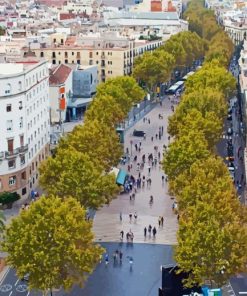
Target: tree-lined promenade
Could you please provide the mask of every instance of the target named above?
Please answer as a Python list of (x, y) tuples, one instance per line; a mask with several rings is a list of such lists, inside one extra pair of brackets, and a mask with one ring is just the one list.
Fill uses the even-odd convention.
[(169, 120), (168, 130), (173, 140), (168, 149), (164, 153), (163, 168), (168, 177), (170, 192), (177, 200), (179, 208), (179, 230), (177, 235), (178, 241), (175, 258), (182, 271), (191, 272), (186, 285), (200, 284), (207, 280), (222, 285), (230, 276), (246, 270), (247, 248), (246, 210), (239, 202), (229, 172), (221, 159), (215, 155), (215, 144), (219, 141), (227, 111), (229, 99), (235, 90), (236, 82), (226, 69), (233, 51), (233, 45), (225, 33), (217, 24), (212, 13), (203, 8), (202, 1), (192, 0), (185, 14), (190, 23), (191, 32), (183, 32), (171, 37), (162, 47), (135, 60), (133, 77), (117, 77), (99, 85), (96, 96), (86, 113), (84, 125), (76, 127), (72, 133), (62, 139), (57, 146), (55, 155), (43, 162), (40, 168), (40, 183), (46, 194), (24, 211), (7, 226), (3, 234), (2, 249), (8, 253), (8, 263), (15, 268), (19, 277), (30, 274), (29, 283), (30, 288), (42, 290), (44, 294), (53, 289), (62, 287), (67, 290), (75, 283), (83, 284), (98, 262), (104, 250), (93, 243), (92, 222), (86, 220), (86, 209), (97, 209), (110, 202), (119, 194), (119, 188), (115, 182), (116, 176), (110, 172), (112, 167), (117, 166), (123, 152), (115, 127), (125, 119), (133, 106), (143, 100), (147, 93), (154, 95), (161, 84), (169, 81), (175, 71), (181, 71), (192, 66), (195, 60), (200, 60), (205, 56), (203, 67), (186, 81), (186, 90), (179, 106)]

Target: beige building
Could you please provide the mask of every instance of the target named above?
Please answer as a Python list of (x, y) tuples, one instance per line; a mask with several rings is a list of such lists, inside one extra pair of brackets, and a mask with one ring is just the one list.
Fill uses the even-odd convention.
[[(114, 32), (108, 32), (104, 34), (98, 34), (80, 37), (70, 36), (65, 40), (62, 38), (55, 38), (51, 45), (43, 45), (38, 48), (31, 48), (38, 58), (44, 58), (53, 65), (66, 64), (98, 65), (98, 77), (99, 81), (105, 81), (106, 79), (119, 76), (132, 74), (133, 61), (135, 57), (140, 55), (147, 51), (153, 50), (162, 44), (162, 40), (151, 41), (141, 40), (137, 40), (127, 37), (119, 36)], [(25, 48), (23, 52), (27, 52), (29, 48)]]

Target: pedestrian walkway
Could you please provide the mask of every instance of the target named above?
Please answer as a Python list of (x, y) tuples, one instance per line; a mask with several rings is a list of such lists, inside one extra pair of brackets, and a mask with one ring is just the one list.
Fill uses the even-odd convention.
[[(100, 242), (116, 242), (120, 241), (120, 231), (124, 230), (124, 235), (123, 242), (126, 242), (126, 233), (131, 231), (134, 235), (133, 243), (146, 243), (171, 244), (176, 244), (177, 218), (172, 209), (174, 200), (168, 193), (168, 187), (166, 182), (162, 182), (163, 172), (158, 162), (156, 167), (150, 166), (150, 176), (148, 172), (149, 166), (145, 164), (143, 171), (141, 171), (141, 178), (145, 174), (145, 187), (137, 190), (134, 200), (130, 200), (130, 194), (120, 194), (117, 199), (113, 200), (109, 206), (105, 206), (96, 213), (93, 225), (93, 229), (95, 234), (95, 241)], [(163, 145), (168, 145), (168, 138), (167, 129), (168, 117), (172, 114), (170, 101), (165, 99), (162, 106), (158, 105), (148, 114), (144, 117), (150, 120), (150, 124), (142, 119), (126, 132), (125, 139), (125, 152), (128, 147), (130, 155), (132, 151), (131, 162), (133, 167), (130, 172), (137, 179), (139, 172), (136, 164), (141, 161), (142, 155), (146, 154), (146, 161), (149, 153), (155, 154), (154, 146), (157, 146), (162, 158), (163, 150)], [(155, 238), (147, 233), (146, 239), (144, 236), (144, 228), (149, 226), (156, 227), (157, 231)], [(135, 129), (144, 131), (146, 134), (146, 139), (131, 136)], [(163, 126), (164, 134), (160, 139), (155, 137), (159, 132), (160, 126)], [(164, 223), (163, 227), (159, 227), (158, 222), (159, 216), (164, 216)], [(146, 180), (149, 176), (152, 180), (151, 188), (147, 188)], [(141, 152), (136, 152), (135, 145), (139, 147), (141, 141)], [(151, 206), (149, 202), (152, 194), (154, 201)], [(138, 217), (135, 222), (134, 215), (135, 211)], [(133, 161), (134, 156), (137, 156), (137, 162)], [(120, 221), (120, 212), (122, 212), (122, 221)], [(130, 213), (132, 214), (132, 222), (129, 218)], [(124, 166), (125, 171), (130, 163)], [(160, 113), (163, 119), (158, 118)]]

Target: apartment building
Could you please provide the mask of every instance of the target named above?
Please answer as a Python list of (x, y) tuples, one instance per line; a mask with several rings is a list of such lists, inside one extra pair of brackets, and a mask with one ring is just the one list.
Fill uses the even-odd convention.
[[(90, 35), (85, 35), (77, 37), (73, 36), (69, 36), (65, 42), (60, 43), (58, 39), (54, 40), (57, 42), (50, 45), (44, 44), (38, 48), (31, 48), (38, 58), (45, 58), (50, 63), (54, 65), (65, 64), (69, 64), (96, 65), (98, 68), (98, 81), (105, 81), (106, 79), (119, 76), (132, 74), (133, 63), (134, 57), (141, 55), (146, 51), (151, 51), (163, 44), (161, 40), (150, 41), (144, 40), (136, 40), (132, 38), (118, 35), (117, 32), (105, 32), (103, 33), (98, 33)], [(28, 50), (28, 48), (24, 48), (24, 55)], [(67, 41), (71, 39), (71, 43)]]
[(38, 167), (40, 162), (45, 159), (49, 152), (49, 80), (49, 75), (46, 61), (33, 62), (29, 58), (28, 61), (23, 61), (19, 63), (4, 63), (0, 64), (0, 133), (1, 137), (0, 146), (0, 192), (6, 191), (19, 193), (22, 196), (27, 196), (34, 186), (36, 186), (38, 178)]

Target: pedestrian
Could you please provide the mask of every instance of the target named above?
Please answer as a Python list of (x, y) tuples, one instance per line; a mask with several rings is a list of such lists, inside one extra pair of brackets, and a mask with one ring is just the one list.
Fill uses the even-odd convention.
[(148, 120), (148, 124), (152, 123), (151, 122), (149, 118)]
[(132, 194), (130, 194), (130, 198), (129, 196), (130, 202), (132, 199)]
[(109, 256), (107, 252), (105, 255), (105, 265), (107, 266), (109, 262)]
[(158, 222), (159, 228), (161, 225), (161, 217), (159, 215)]
[(119, 255), (120, 263), (122, 263), (123, 254), (120, 250), (119, 252)]
[(155, 238), (157, 232), (156, 227), (154, 227), (152, 233), (153, 231), (153, 237)]
[(161, 225), (163, 228), (164, 221), (164, 217), (162, 215), (161, 220)]
[(132, 220), (132, 213), (129, 213), (129, 214), (130, 224)]
[(158, 138), (158, 134), (155, 135), (156, 139)]
[(148, 170), (149, 175), (151, 172), (151, 167), (149, 165)]
[(151, 194), (150, 198), (150, 202), (149, 202), (151, 206), (153, 203), (153, 196)]
[(146, 239), (147, 232), (147, 228), (145, 226), (144, 231), (144, 236)]
[(153, 137), (151, 137), (151, 141), (153, 142)]
[(116, 265), (117, 259), (117, 255), (116, 250), (113, 254), (114, 265), (115, 263)]
[(124, 236), (124, 231), (122, 231), (124, 230), (120, 231), (120, 237), (122, 241)]
[(121, 223), (122, 221), (122, 212), (120, 212), (119, 216)]
[(168, 142), (170, 142), (170, 136), (168, 136)]
[(158, 159), (160, 159), (161, 155), (159, 150), (158, 155)]
[(163, 174), (162, 176), (162, 184), (164, 184), (164, 183), (165, 178)]
[(149, 225), (148, 230), (149, 236), (151, 236), (152, 227), (153, 226)]
[(133, 262), (133, 257), (129, 256), (129, 261), (130, 267), (132, 270)]
[(132, 199), (135, 200), (135, 193), (132, 193)]
[(135, 148), (137, 152), (137, 147), (138, 149), (137, 145), (138, 144), (135, 144)]
[(137, 211), (136, 213), (135, 211), (134, 216), (135, 221), (137, 221)]

